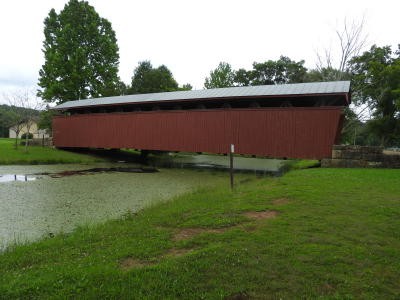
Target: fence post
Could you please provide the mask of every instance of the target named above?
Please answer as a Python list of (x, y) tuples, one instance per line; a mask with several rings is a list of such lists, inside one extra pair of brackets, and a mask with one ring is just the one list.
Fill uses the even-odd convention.
[(234, 186), (234, 179), (233, 162), (234, 145), (235, 144), (231, 144), (230, 147), (230, 182), (231, 190), (233, 190)]

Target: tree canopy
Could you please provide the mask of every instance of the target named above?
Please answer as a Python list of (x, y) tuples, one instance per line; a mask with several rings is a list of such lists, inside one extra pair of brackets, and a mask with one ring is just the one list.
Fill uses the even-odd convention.
[(191, 85), (186, 85), (185, 84), (183, 88), (179, 88), (177, 81), (174, 78), (171, 71), (164, 65), (162, 65), (154, 69), (150, 61), (141, 61), (135, 69), (132, 79), (130, 88), (128, 88), (128, 94), (135, 94), (150, 93), (165, 92), (174, 91), (182, 89), (191, 89)]
[(57, 112), (53, 110), (52, 111), (48, 105), (46, 108), (46, 109), (41, 111), (38, 120), (38, 128), (41, 129), (51, 131), (52, 127), (52, 119), (57, 113)]
[(220, 62), (217, 68), (214, 70), (210, 72), (210, 76), (205, 79), (204, 87), (207, 89), (229, 87), (234, 86), (235, 73), (232, 69), (231, 65), (228, 63), (224, 62)]
[(250, 85), (263, 85), (274, 84), (297, 83), (304, 82), (307, 70), (304, 66), (304, 59), (298, 62), (294, 61), (287, 57), (281, 56), (279, 60), (275, 61), (269, 60), (263, 63), (253, 63), (253, 69), (250, 75)]
[(374, 45), (370, 49), (359, 56), (355, 57), (350, 61), (351, 69), (353, 76), (352, 82), (353, 92), (353, 98), (356, 104), (367, 104), (372, 110), (373, 119), (369, 122), (370, 130), (380, 137), (381, 141), (381, 145), (387, 146), (393, 144), (400, 143), (400, 47), (394, 54), (389, 46), (383, 47), (378, 47)]
[(220, 63), (216, 69), (210, 72), (210, 76), (205, 79), (205, 88), (212, 88), (236, 86), (250, 86), (275, 84), (294, 83), (298, 83), (307, 81), (307, 70), (304, 66), (304, 62), (303, 60), (296, 62), (285, 56), (281, 56), (277, 61), (270, 60), (260, 63), (254, 61), (252, 69), (248, 70), (242, 68), (236, 71), (231, 68), (230, 64), (223, 62)]
[(118, 75), (119, 56), (116, 36), (109, 21), (99, 16), (95, 9), (85, 1), (70, 0), (58, 15), (53, 8), (44, 21), (44, 31), (45, 39), (43, 43), (43, 50), (45, 58), (45, 62), (40, 71), (38, 84), (41, 88), (38, 92), (38, 96), (42, 97), (45, 101), (61, 103), (70, 100), (84, 99), (92, 97), (108, 96), (118, 94), (120, 82)]

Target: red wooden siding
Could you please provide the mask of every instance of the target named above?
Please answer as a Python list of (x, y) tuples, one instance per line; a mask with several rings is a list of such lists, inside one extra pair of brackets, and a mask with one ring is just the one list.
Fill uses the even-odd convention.
[(342, 107), (290, 108), (278, 108), (175, 111), (162, 111), (88, 114), (84, 115), (58, 116), (53, 119), (53, 141), (55, 146), (60, 147), (126, 148), (153, 150), (221, 153), (227, 153), (231, 143), (235, 144), (235, 153), (274, 157), (303, 158), (312, 158), (319, 159), (331, 156), (331, 148), (340, 132)]

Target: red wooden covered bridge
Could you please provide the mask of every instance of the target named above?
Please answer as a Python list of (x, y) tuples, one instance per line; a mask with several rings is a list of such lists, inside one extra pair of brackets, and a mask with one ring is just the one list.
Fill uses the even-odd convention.
[(53, 142), (56, 147), (127, 148), (150, 150), (220, 153), (227, 153), (231, 144), (235, 144), (235, 153), (282, 158), (310, 158), (319, 159), (331, 156), (332, 145), (338, 142), (343, 122), (343, 107), (350, 104), (350, 82), (345, 81), (226, 88), (133, 95), (70, 101), (54, 107), (61, 113), (53, 119)]

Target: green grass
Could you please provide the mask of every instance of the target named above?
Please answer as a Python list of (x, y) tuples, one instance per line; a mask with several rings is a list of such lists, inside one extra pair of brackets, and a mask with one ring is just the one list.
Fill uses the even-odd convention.
[[(399, 299), (400, 292), (400, 170), (356, 169), (308, 169), (289, 172), (284, 177), (257, 179), (239, 185), (234, 192), (222, 187), (190, 193), (171, 201), (96, 227), (80, 228), (68, 235), (60, 235), (27, 245), (13, 247), (0, 256), (0, 298), (47, 298), (174, 299), (220, 299), (230, 295), (241, 294), (256, 298), (291, 299), (297, 298), (356, 299)], [(206, 231), (187, 240), (174, 241), (173, 234), (184, 228), (226, 228), (224, 232)], [(276, 218), (255, 221), (244, 216), (242, 212), (272, 210), (280, 212)], [(137, 263), (136, 267), (124, 270), (120, 264), (128, 258)], [(191, 250), (182, 256), (166, 255), (172, 249)], [(280, 198), (280, 205), (274, 203)]]
[(293, 161), (289, 166), (291, 170), (305, 169), (310, 168), (319, 167), (320, 165), (320, 161), (318, 160), (293, 160)]
[(48, 147), (34, 146), (28, 146), (28, 152), (25, 152), (25, 146), (18, 145), (18, 149), (14, 149), (15, 139), (0, 138), (0, 165), (19, 164), (47, 164), (70, 163), (92, 163), (97, 161), (101, 161), (100, 159), (87, 155), (70, 152)]

